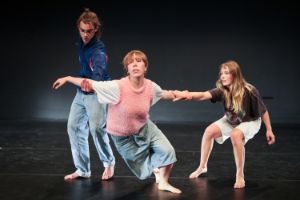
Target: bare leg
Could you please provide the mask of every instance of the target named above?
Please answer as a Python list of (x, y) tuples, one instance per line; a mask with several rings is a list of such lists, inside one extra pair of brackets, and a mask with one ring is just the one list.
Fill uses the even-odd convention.
[(154, 174), (156, 179), (156, 183), (159, 183), (160, 181), (160, 170), (157, 168), (156, 167), (153, 171)]
[(211, 125), (207, 127), (204, 134), (202, 138), (201, 149), (200, 165), (199, 166), (194, 172), (190, 174), (189, 178), (196, 178), (200, 176), (202, 174), (207, 172), (207, 165), (209, 157), (213, 147), (214, 141), (214, 139), (221, 136), (221, 132), (218, 126), (213, 124), (211, 124)]
[(243, 188), (245, 187), (244, 172), (245, 153), (245, 149), (243, 139), (244, 141), (244, 137), (242, 132), (238, 129), (233, 129), (231, 136), (231, 139), (233, 147), (234, 155), (236, 166), (236, 181), (234, 185), (234, 188), (238, 189), (239, 188)]
[(107, 168), (106, 166), (102, 175), (102, 180), (108, 180), (112, 178), (114, 174), (114, 166), (108, 166)]
[(181, 190), (178, 189), (169, 184), (168, 180), (171, 172), (172, 166), (172, 164), (165, 166), (160, 168), (159, 171), (159, 178), (158, 189), (161, 190), (169, 191), (170, 192), (180, 194), (178, 193), (182, 193)]

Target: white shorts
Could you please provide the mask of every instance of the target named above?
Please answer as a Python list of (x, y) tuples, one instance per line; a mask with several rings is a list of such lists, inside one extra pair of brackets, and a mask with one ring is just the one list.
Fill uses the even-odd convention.
[(248, 140), (253, 138), (259, 130), (261, 125), (261, 118), (259, 118), (256, 120), (247, 122), (243, 122), (238, 125), (235, 126), (230, 124), (227, 120), (227, 117), (225, 116), (213, 123), (214, 124), (218, 126), (220, 128), (222, 136), (218, 138), (214, 139), (220, 144), (223, 144), (231, 135), (232, 130), (235, 128), (241, 130), (244, 135), (244, 144), (246, 144)]

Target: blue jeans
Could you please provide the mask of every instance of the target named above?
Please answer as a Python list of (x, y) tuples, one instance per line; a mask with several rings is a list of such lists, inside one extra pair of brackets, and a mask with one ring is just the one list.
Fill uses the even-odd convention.
[(87, 177), (91, 176), (90, 165), (90, 160), (89, 145), (88, 141), (89, 133), (91, 133), (96, 149), (104, 167), (115, 165), (115, 158), (113, 152), (109, 143), (109, 138), (105, 129), (106, 120), (107, 104), (100, 104), (97, 99), (97, 94), (85, 94), (78, 90), (74, 99), (72, 103), (68, 120), (68, 133), (71, 146), (71, 150), (74, 164), (77, 170), (76, 171), (77, 174), (83, 177)]
[(139, 179), (145, 179), (149, 177), (153, 172), (153, 168), (158, 168), (172, 164), (177, 161), (175, 151), (173, 147), (170, 143), (166, 137), (156, 125), (149, 119), (146, 124), (140, 129), (139, 133), (133, 135), (127, 136), (117, 136), (111, 135), (112, 140), (114, 143), (119, 153), (122, 157), (129, 168)]

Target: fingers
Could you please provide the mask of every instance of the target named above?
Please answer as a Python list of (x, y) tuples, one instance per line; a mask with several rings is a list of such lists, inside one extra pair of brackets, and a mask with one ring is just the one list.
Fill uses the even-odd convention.
[(80, 86), (82, 91), (85, 91), (85, 84), (84, 86), (85, 82), (85, 79), (81, 81)]
[(60, 87), (60, 83), (56, 81), (56, 83), (55, 81), (52, 87), (54, 89), (58, 89)]
[(80, 83), (81, 89), (85, 92), (89, 92), (93, 91), (90, 83), (88, 80), (84, 79), (83, 81), (82, 79), (81, 85)]
[(174, 102), (181, 100), (190, 100), (188, 98), (179, 96), (177, 96), (173, 99), (173, 103)]
[(275, 143), (275, 136), (268, 136), (267, 139), (269, 145), (271, 145)]
[(52, 88), (55, 89), (59, 89), (62, 85), (66, 84), (65, 83), (64, 79), (60, 79), (62, 78), (58, 79), (53, 83)]
[(270, 144), (274, 144), (275, 143), (275, 139), (276, 138), (272, 137), (269, 143)]
[(89, 84), (87, 80), (85, 78), (83, 81), (82, 79), (81, 85), (81, 89), (86, 92), (88, 92), (88, 86)]
[(190, 100), (189, 98), (189, 94), (188, 96), (189, 92), (187, 90), (183, 91), (174, 90), (173, 92), (172, 90), (172, 94), (174, 95), (173, 101), (176, 102), (174, 101), (185, 100)]

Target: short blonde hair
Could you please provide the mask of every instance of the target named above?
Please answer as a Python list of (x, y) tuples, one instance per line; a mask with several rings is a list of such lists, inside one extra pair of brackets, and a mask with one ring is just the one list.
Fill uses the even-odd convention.
[(145, 63), (145, 67), (148, 68), (148, 61), (147, 57), (145, 53), (139, 50), (133, 50), (129, 52), (128, 52), (123, 59), (122, 63), (125, 70), (128, 71), (128, 68), (127, 68), (129, 64), (133, 62), (133, 57), (134, 55), (140, 57), (143, 61)]

